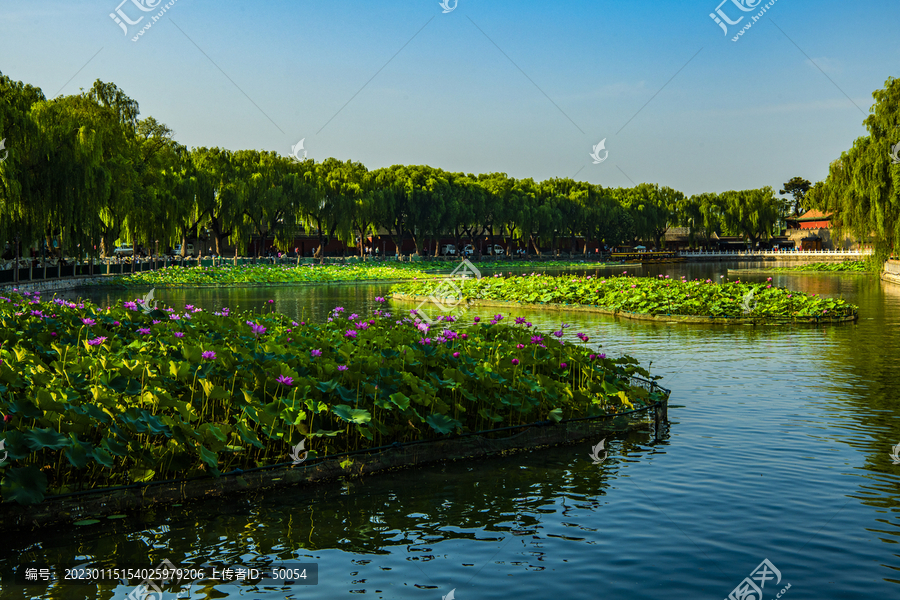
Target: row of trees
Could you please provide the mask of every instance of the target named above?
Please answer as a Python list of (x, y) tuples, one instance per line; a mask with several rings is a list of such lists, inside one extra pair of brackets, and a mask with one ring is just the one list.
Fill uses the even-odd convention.
[(831, 163), (827, 178), (813, 186), (808, 195), (810, 206), (832, 213), (832, 227), (840, 234), (848, 234), (858, 239), (874, 238), (876, 259), (883, 259), (900, 247), (900, 152), (900, 80), (892, 77), (885, 82), (885, 88), (872, 93), (875, 103), (863, 123), (869, 133), (854, 141), (852, 148), (842, 153), (840, 158)]
[(631, 188), (609, 188), (570, 179), (515, 179), (501, 173), (475, 175), (449, 172), (426, 166), (394, 166), (370, 171), (360, 163), (334, 159), (301, 161), (272, 152), (185, 147), (176, 141), (171, 130), (151, 117), (140, 120), (138, 104), (113, 84), (97, 81), (89, 91), (49, 100), (36, 88), (0, 75), (0, 134), (6, 139), (7, 157), (0, 165), (0, 239), (16, 240), (25, 245), (56, 239), (69, 251), (77, 245), (106, 254), (118, 240), (155, 249), (156, 242), (166, 247), (197, 237), (201, 230), (209, 230), (218, 254), (228, 245), (243, 253), (252, 234), (288, 251), (299, 228), (319, 237), (319, 252), (333, 238), (351, 246), (377, 231), (386, 232), (399, 247), (403, 239), (412, 239), (418, 253), (440, 238), (502, 240), (513, 245), (539, 247), (548, 243), (575, 251), (577, 238), (614, 246), (643, 240), (662, 247), (669, 226), (689, 226), (695, 241), (708, 243), (713, 233), (745, 236), (752, 242), (767, 238), (786, 209), (770, 188), (688, 196), (668, 187), (644, 183)]

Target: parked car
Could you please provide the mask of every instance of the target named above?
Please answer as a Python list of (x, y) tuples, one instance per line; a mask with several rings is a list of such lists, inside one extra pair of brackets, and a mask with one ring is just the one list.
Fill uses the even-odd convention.
[(451, 244), (445, 244), (441, 249), (441, 255), (457, 255), (457, 250), (455, 246)]
[(134, 251), (132, 246), (128, 245), (121, 245), (123, 246), (118, 246), (113, 250), (113, 255), (117, 257), (128, 256), (132, 256)]
[(466, 246), (465, 244), (463, 251), (463, 255), (468, 256), (470, 256), (474, 254), (474, 249), (473, 245), (469, 244), (467, 244)]
[[(180, 244), (171, 249), (170, 256), (180, 256), (181, 254), (182, 245)], [(193, 244), (188, 243), (186, 246), (185, 256), (193, 256), (194, 250)]]
[(504, 255), (505, 251), (503, 247), (496, 244), (492, 247), (488, 246), (487, 250), (487, 254), (492, 255)]

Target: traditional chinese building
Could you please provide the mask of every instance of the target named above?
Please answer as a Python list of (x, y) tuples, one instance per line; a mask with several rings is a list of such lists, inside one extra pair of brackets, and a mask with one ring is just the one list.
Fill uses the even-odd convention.
[(788, 229), (799, 229), (803, 230), (820, 229), (830, 229), (832, 213), (824, 213), (815, 209), (810, 209), (800, 216), (795, 218), (787, 218)]

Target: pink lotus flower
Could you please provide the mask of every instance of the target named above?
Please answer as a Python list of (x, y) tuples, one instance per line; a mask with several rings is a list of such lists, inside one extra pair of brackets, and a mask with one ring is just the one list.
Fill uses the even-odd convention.
[(83, 318), (82, 320), (83, 324), (89, 327), (95, 325), (96, 323), (93, 319), (87, 318)]
[(97, 346), (103, 344), (107, 339), (107, 337), (103, 337), (101, 336), (88, 341), (89, 346)]
[(205, 360), (215, 360), (216, 358), (216, 353), (213, 351), (204, 351), (201, 356)]
[(286, 376), (281, 375), (276, 379), (277, 383), (284, 385), (288, 387), (291, 387), (293, 383), (293, 378)]
[(516, 358), (513, 358), (511, 361), (511, 362), (514, 366), (519, 364), (520, 361)]
[(137, 330), (139, 334), (144, 335), (149, 335), (151, 332), (152, 331), (148, 328), (140, 328)]
[(312, 357), (317, 357), (322, 355), (322, 354), (321, 350), (317, 349), (313, 349), (310, 353)]
[(184, 335), (184, 333), (182, 332), (175, 332), (174, 335), (178, 338), (182, 338)]
[(345, 371), (349, 368), (345, 365), (339, 365), (338, 368), (339, 371)]

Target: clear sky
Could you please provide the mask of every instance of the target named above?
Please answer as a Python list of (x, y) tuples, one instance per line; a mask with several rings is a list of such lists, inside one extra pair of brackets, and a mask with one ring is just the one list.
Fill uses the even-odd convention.
[[(613, 187), (651, 181), (690, 193), (780, 185), (795, 175), (817, 182), (827, 174), (828, 164), (865, 132), (862, 122), (872, 103), (871, 95), (890, 76), (900, 77), (900, 1), (777, 0), (735, 43), (731, 39), (767, 2), (758, 0), (726, 0), (720, 10), (732, 21), (745, 17), (725, 33), (710, 17), (721, 0), (602, 0), (566, 2), (449, 0), (447, 14), (437, 0), (285, 0), (249, 1), (177, 0), (135, 43), (132, 39), (169, 0), (1, 0), (0, 5), (0, 72), (40, 87), (49, 98), (89, 88), (96, 79), (114, 82), (140, 103), (142, 117), (151, 116), (170, 126), (183, 145), (278, 151), (286, 156), (302, 138), (309, 157), (361, 160), (369, 169), (396, 164), (426, 164), (452, 171), (505, 173), (520, 178), (572, 177)], [(127, 33), (109, 16), (118, 8), (132, 22)], [(604, 161), (596, 165), (588, 154), (605, 137)], [(156, 7), (153, 12), (140, 11), (137, 5)]]

